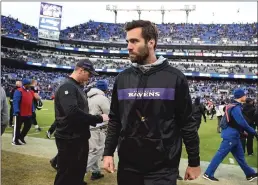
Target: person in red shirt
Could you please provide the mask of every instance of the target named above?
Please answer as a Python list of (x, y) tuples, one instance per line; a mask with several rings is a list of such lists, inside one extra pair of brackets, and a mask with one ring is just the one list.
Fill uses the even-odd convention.
[[(30, 91), (30, 86), (31, 82), (27, 79), (23, 79), (22, 83), (22, 87), (18, 88), (14, 93), (13, 100), (13, 113), (15, 121), (14, 120), (14, 125), (13, 136), (12, 145), (19, 145), (26, 144), (25, 140), (24, 139), (31, 127), (32, 121), (32, 115), (35, 110), (34, 103), (33, 104), (34, 98), (34, 93), (31, 89)], [(22, 131), (20, 131), (23, 123), (24, 123), (24, 127), (23, 127)]]

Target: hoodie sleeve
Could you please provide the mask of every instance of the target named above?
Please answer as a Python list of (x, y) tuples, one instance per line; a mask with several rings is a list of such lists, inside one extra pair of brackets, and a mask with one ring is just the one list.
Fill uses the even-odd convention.
[(176, 95), (175, 99), (177, 107), (176, 108), (176, 121), (179, 126), (180, 126), (182, 135), (183, 141), (186, 147), (186, 149), (188, 156), (188, 166), (195, 167), (200, 166), (199, 145), (199, 137), (195, 122), (195, 121), (192, 116), (192, 103), (191, 98), (189, 93), (189, 89), (187, 80), (185, 76), (177, 79)]
[(256, 131), (251, 127), (248, 124), (243, 116), (240, 106), (236, 106), (236, 107), (232, 109), (231, 114), (236, 122), (237, 122), (237, 124), (241, 126), (244, 130), (253, 135), (256, 135)]
[(121, 129), (121, 122), (119, 114), (118, 93), (117, 95), (117, 79), (114, 84), (113, 90), (111, 103), (109, 116), (110, 120), (109, 119), (107, 134), (105, 143), (104, 156), (113, 156), (114, 153), (118, 143), (119, 134)]

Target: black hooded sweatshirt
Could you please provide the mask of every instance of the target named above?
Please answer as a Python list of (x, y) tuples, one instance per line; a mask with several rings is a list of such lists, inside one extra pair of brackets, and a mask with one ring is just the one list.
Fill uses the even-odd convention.
[(199, 148), (199, 136), (195, 125), (195, 121), (192, 117), (192, 105), (187, 80), (183, 73), (173, 67), (166, 61), (161, 64), (153, 67), (144, 73), (139, 68), (133, 67), (126, 69), (118, 75), (115, 81), (113, 89), (111, 107), (109, 116), (110, 118), (104, 152), (104, 156), (113, 156), (115, 150), (118, 145), (118, 153), (120, 161), (126, 169), (141, 172), (148, 172), (157, 170), (163, 168), (178, 168), (182, 149), (182, 137), (185, 144), (188, 155), (189, 166), (195, 167), (200, 165)]
[(196, 122), (201, 123), (201, 121), (202, 115), (203, 117), (206, 121), (205, 110), (205, 106), (204, 108), (203, 104), (200, 103), (200, 99), (198, 96), (195, 100), (194, 104), (193, 105), (193, 116), (196, 121)]

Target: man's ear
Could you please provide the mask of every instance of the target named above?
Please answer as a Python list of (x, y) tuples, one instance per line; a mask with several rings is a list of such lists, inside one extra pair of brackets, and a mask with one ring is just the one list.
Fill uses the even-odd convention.
[(153, 39), (152, 39), (148, 41), (148, 47), (150, 48), (154, 48), (155, 44), (155, 40)]

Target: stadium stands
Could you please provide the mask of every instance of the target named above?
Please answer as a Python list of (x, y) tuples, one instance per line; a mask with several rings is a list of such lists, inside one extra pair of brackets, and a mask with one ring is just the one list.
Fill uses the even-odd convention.
[[(206, 63), (202, 61), (196, 62), (192, 61), (190, 62), (182, 60), (178, 61), (169, 60), (170, 64), (184, 72), (198, 72), (200, 71), (204, 73), (213, 73), (226, 74), (249, 75), (255, 75), (257, 72), (256, 64), (236, 64), (214, 63), (212, 62)], [(84, 57), (66, 56), (46, 53), (40, 52), (36, 52), (6, 48), (2, 48), (2, 55), (1, 53), (2, 58), (10, 58), (20, 60), (26, 62), (31, 62), (45, 64), (53, 64), (65, 66), (74, 66), (79, 59), (86, 58)], [(110, 69), (123, 70), (128, 67), (130, 67), (131, 62), (127, 60), (103, 59), (92, 59), (94, 63), (96, 69)]]
[[(40, 70), (23, 70), (19, 69), (9, 68), (5, 66), (2, 66), (2, 72), (1, 77), (2, 85), (5, 89), (8, 95), (10, 91), (16, 80), (20, 80), (24, 78), (33, 79), (37, 79), (40, 91), (40, 96), (44, 99), (50, 99), (54, 92), (56, 87), (58, 86), (60, 82), (64, 77), (70, 74), (67, 72), (47, 72)], [(211, 99), (218, 100), (223, 96), (225, 98), (228, 94), (232, 94), (233, 89), (240, 86), (244, 88), (248, 92), (248, 96), (254, 98), (256, 95), (256, 85), (255, 83), (224, 81), (226, 80), (209, 80), (211, 81), (203, 80), (188, 80), (189, 84), (191, 93), (193, 97), (198, 96), (203, 96), (205, 95), (211, 97)], [(89, 83), (94, 85), (94, 82), (99, 79), (104, 79), (108, 81), (110, 90), (108, 94), (110, 97), (114, 80), (115, 76), (101, 75), (100, 77), (96, 77), (91, 79)]]
[[(257, 31), (258, 25), (257, 23), (245, 24), (183, 24), (176, 24), (171, 23), (167, 24), (157, 24), (159, 31), (160, 42), (165, 42), (170, 43), (176, 41), (180, 41), (191, 42), (193, 38), (197, 38), (206, 43), (210, 43), (211, 44), (223, 41), (223, 39), (227, 39), (232, 42), (237, 41), (243, 41), (247, 43), (252, 43), (257, 42)], [(67, 39), (90, 40), (97, 40), (101, 41), (108, 40), (125, 41), (125, 34), (123, 30), (124, 24), (105, 23), (99, 22), (89, 21), (89, 22), (65, 29), (61, 31), (60, 38)], [(37, 30), (35, 27), (31, 26), (21, 23), (17, 20), (11, 17), (1, 16), (2, 28), (2, 32), (11, 36), (16, 36), (22, 38), (26, 37), (29, 33), (30, 40), (37, 40)]]
[[(159, 42), (164, 43), (171, 43), (177, 41), (182, 44), (191, 44), (193, 39), (198, 39), (208, 44), (219, 43), (225, 39), (231, 42), (239, 41), (243, 42), (247, 45), (257, 43), (257, 31), (258, 23), (246, 24), (230, 24), (226, 25), (214, 24), (174, 24), (161, 24), (157, 25), (160, 37)], [(44, 43), (49, 46), (49, 42), (55, 49), (57, 46), (70, 47), (68, 50), (56, 50), (38, 49), (31, 51), (23, 49), (2, 47), (1, 58), (13, 59), (27, 63), (35, 63), (40, 66), (49, 65), (55, 66), (58, 65), (66, 67), (74, 66), (78, 60), (86, 57), (86, 55), (81, 53), (73, 54), (69, 53), (70, 50), (77, 50), (74, 48), (112, 50), (117, 51), (126, 50), (126, 48), (117, 47), (99, 48), (95, 46), (65, 43), (56, 43), (49, 41), (39, 41)], [(186, 73), (205, 73), (210, 74), (215, 73), (221, 75), (253, 75), (257, 74), (257, 68), (253, 60), (230, 60), (196, 59), (183, 59), (169, 59), (170, 64), (175, 67)], [(98, 41), (104, 42), (109, 41), (125, 42), (125, 34), (123, 30), (124, 24), (103, 23), (99, 22), (89, 21), (89, 22), (62, 30), (60, 35), (61, 39), (72, 39)], [(59, 83), (62, 78), (68, 75), (68, 72), (46, 72), (39, 70), (25, 70), (10, 68), (2, 66), (2, 70), (1, 81), (8, 94), (15, 81), (23, 78), (38, 79), (40, 90), (40, 95), (45, 99), (50, 99)], [(218, 100), (224, 95), (230, 94), (234, 88), (240, 86), (244, 88), (250, 97), (256, 97), (257, 92), (255, 83), (251, 82), (247, 82), (216, 80), (200, 80), (189, 80), (190, 89), (193, 97), (198, 95), (207, 96), (214, 100)], [(22, 23), (17, 19), (5, 16), (1, 16), (2, 26), (2, 36), (8, 36), (17, 39), (26, 39), (38, 41), (37, 28)], [(117, 71), (123, 70), (131, 65), (129, 61), (118, 57), (96, 56), (91, 59), (94, 63), (96, 69), (105, 71), (107, 69)], [(231, 53), (240, 54), (244, 53), (254, 58), (255, 51), (233, 51), (229, 50), (225, 51), (221, 50), (214, 51), (202, 50), (203, 56), (212, 53), (211, 57), (217, 52), (231, 55)], [(194, 52), (199, 53), (201, 49), (183, 50), (185, 51), (162, 49), (157, 49), (157, 52)], [(110, 96), (114, 77), (102, 74), (99, 78), (108, 80), (110, 91), (108, 95)], [(93, 78), (90, 83), (94, 83), (97, 78)], [(229, 98), (227, 95), (223, 98)]]
[(26, 24), (21, 23), (18, 19), (14, 19), (10, 17), (2, 16), (1, 17), (1, 24), (2, 34), (7, 34), (12, 37), (24, 38), (29, 38), (32, 40), (39, 40), (37, 39), (38, 33), (37, 28), (33, 26), (30, 26)]
[[(199, 38), (204, 41), (212, 43), (216, 42), (221, 41), (222, 38), (228, 38), (233, 41), (247, 41), (251, 42), (254, 40), (252, 39), (257, 37), (257, 24), (253, 23), (254, 24), (231, 24), (229, 25), (217, 24), (158, 24), (157, 26), (160, 32), (160, 36), (161, 40), (166, 40), (167, 36), (172, 40), (189, 41), (193, 38)], [(104, 23), (91, 21), (84, 24), (79, 25), (71, 28), (68, 28), (62, 31), (62, 37), (67, 38), (71, 38), (71, 33), (74, 33), (74, 38), (82, 40), (90, 39), (95, 40), (109, 40), (110, 38), (119, 39), (125, 39), (125, 34), (123, 30), (124, 24)]]

